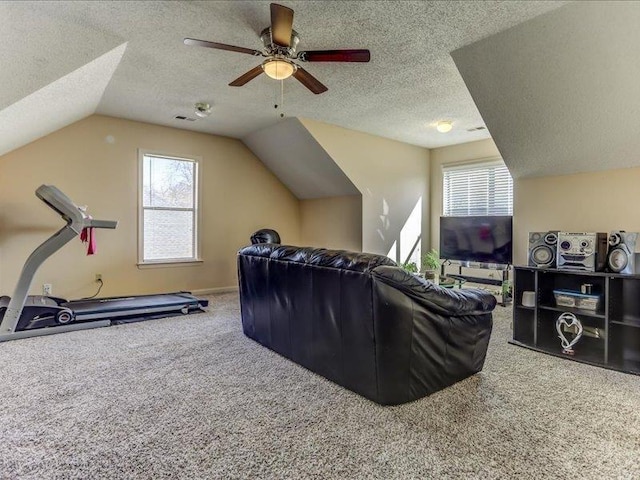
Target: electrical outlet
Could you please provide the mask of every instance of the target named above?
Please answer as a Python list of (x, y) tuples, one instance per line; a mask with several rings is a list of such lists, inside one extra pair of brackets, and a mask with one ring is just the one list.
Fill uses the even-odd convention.
[(46, 283), (42, 285), (42, 289), (43, 295), (48, 296), (52, 295), (52, 284)]
[(102, 280), (102, 274), (98, 273), (96, 274), (95, 275), (95, 282), (101, 282)]

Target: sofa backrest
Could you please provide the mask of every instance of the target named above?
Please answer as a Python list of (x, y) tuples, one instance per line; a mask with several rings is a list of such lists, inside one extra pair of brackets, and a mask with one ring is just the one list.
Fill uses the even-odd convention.
[[(248, 337), (315, 372), (366, 397), (384, 404), (400, 403), (438, 389), (481, 368), (486, 348), (474, 356), (478, 322), (467, 314), (493, 309), (495, 298), (487, 293), (451, 293), (401, 269), (390, 259), (380, 255), (315, 248), (306, 248), (269, 244), (257, 244), (241, 249), (238, 254), (238, 270), (243, 330)], [(470, 353), (462, 358), (473, 357), (473, 361), (459, 361), (448, 357), (451, 327), (457, 323), (462, 324)], [(435, 365), (425, 370), (430, 373), (425, 379), (420, 366), (414, 359)], [(489, 326), (482, 331), (490, 332), (491, 315), (482, 315)], [(449, 311), (461, 317), (453, 318), (446, 315)]]
[(392, 266), (396, 263), (384, 256), (316, 248), (305, 248), (268, 244), (256, 244), (241, 249), (238, 254), (238, 270), (243, 330), (247, 336), (319, 374), (370, 398), (378, 397), (375, 365), (375, 337), (373, 319), (372, 270), (379, 266)]
[(354, 252), (343, 250), (333, 250), (322, 248), (304, 247), (270, 244), (255, 244), (243, 248), (239, 251), (239, 255), (245, 255), (268, 258), (278, 260), (305, 264), (367, 273), (379, 266), (397, 266), (396, 262), (385, 256), (368, 253)]

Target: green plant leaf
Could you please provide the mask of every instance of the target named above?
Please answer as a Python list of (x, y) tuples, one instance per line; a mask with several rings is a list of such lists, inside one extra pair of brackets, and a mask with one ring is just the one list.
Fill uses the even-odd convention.
[(405, 270), (410, 273), (418, 273), (418, 268), (416, 263), (414, 262), (406, 262), (401, 264), (401, 267)]
[(423, 254), (421, 258), (422, 268), (426, 270), (436, 270), (440, 268), (440, 262), (439, 253), (436, 249), (432, 249), (428, 252)]

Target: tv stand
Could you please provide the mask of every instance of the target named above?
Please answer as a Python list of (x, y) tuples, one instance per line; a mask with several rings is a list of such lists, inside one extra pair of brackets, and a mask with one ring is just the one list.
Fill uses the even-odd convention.
[[(640, 275), (627, 275), (599, 272), (591, 272), (525, 267), (515, 267), (514, 288), (513, 333), (512, 344), (571, 360), (629, 373), (640, 375)], [(592, 293), (600, 296), (599, 306), (594, 310), (557, 306), (553, 290), (566, 290), (579, 292), (582, 284), (592, 284)], [(584, 329), (583, 335), (573, 347), (574, 355), (563, 354), (560, 339), (556, 330), (556, 320), (564, 312), (572, 313), (580, 320)], [(524, 291), (535, 292), (535, 301), (533, 306), (522, 305)], [(566, 339), (574, 338), (570, 332), (564, 332)]]
[[(441, 266), (441, 276), (451, 275), (462, 278), (467, 282), (489, 285), (499, 286), (502, 300), (499, 304), (503, 307), (512, 302), (511, 293), (511, 285), (509, 279), (509, 275), (510, 265), (494, 264), (474, 264), (472, 265), (468, 262), (461, 262), (455, 265), (447, 259)], [(488, 278), (464, 274), (463, 268), (472, 268), (484, 270), (491, 270), (499, 272), (499, 278)], [(457, 267), (457, 272), (453, 273), (449, 272), (445, 273), (446, 266), (452, 266)]]

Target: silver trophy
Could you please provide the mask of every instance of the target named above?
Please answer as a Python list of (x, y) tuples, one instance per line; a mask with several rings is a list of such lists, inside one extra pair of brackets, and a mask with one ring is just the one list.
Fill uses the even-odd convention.
[[(579, 341), (583, 333), (583, 327), (579, 319), (573, 314), (566, 311), (559, 316), (556, 322), (556, 328), (563, 348), (562, 353), (570, 355), (574, 355), (574, 351), (572, 347)], [(567, 329), (571, 329), (575, 326), (577, 330), (573, 339), (570, 343), (566, 338), (563, 332), (562, 326), (566, 326)]]

